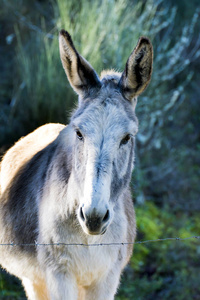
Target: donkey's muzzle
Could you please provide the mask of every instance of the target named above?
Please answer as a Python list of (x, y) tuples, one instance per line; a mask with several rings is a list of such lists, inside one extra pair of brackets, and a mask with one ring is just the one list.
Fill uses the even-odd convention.
[(105, 233), (106, 230), (109, 223), (110, 217), (110, 213), (108, 209), (105, 211), (98, 212), (94, 207), (91, 211), (91, 209), (84, 209), (84, 207), (80, 207), (79, 210), (79, 216), (80, 222), (84, 230), (87, 234), (94, 235), (99, 235)]

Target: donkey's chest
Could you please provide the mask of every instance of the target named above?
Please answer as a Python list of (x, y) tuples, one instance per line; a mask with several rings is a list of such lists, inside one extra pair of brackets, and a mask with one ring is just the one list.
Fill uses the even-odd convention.
[(74, 249), (73, 257), (70, 261), (69, 263), (70, 267), (76, 278), (79, 285), (85, 286), (89, 285), (93, 282), (102, 277), (106, 276), (107, 273), (111, 268), (116, 257), (115, 253), (114, 252), (112, 256), (109, 250), (101, 247), (105, 246), (96, 246), (92, 248), (90, 248)]
[(108, 271), (112, 269), (113, 265), (117, 262), (119, 254), (119, 249), (109, 246), (101, 245), (95, 246), (90, 245), (99, 244), (98, 240), (93, 242), (89, 242), (89, 246), (78, 245), (68, 246), (64, 249), (60, 249), (57, 256), (59, 259), (59, 264), (65, 267), (69, 273), (74, 275), (77, 281), (78, 285), (84, 286), (88, 286), (99, 279), (107, 275)]

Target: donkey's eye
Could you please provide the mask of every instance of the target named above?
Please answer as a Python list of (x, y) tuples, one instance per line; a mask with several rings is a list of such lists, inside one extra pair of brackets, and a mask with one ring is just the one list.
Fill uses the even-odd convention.
[(81, 140), (83, 140), (83, 136), (79, 130), (76, 130), (76, 134), (78, 139)]
[(121, 141), (120, 146), (123, 145), (127, 144), (131, 137), (130, 133), (129, 135), (128, 133)]

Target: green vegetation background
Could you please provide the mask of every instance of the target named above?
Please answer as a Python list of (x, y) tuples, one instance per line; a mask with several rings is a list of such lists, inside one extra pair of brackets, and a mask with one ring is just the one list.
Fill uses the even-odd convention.
[[(60, 29), (65, 28), (70, 32), (79, 51), (93, 66), (99, 73), (102, 69), (113, 68), (122, 71), (126, 61), (140, 36), (145, 35), (151, 39), (154, 47), (154, 71), (151, 83), (147, 90), (138, 100), (137, 113), (140, 123), (140, 131), (137, 138), (136, 157), (136, 165), (132, 180), (133, 194), (136, 209), (138, 232), (137, 240), (146, 240), (171, 237), (179, 237), (184, 238), (200, 234), (200, 183), (200, 107), (199, 102), (200, 84), (200, 4), (198, 0), (189, 1), (185, 0), (168, 1), (160, 0), (95, 0), (74, 1), (70, 0), (1, 0), (0, 7), (0, 136), (0, 154), (4, 153), (17, 139), (45, 123), (50, 122), (66, 123), (77, 98), (67, 82), (59, 57), (57, 36)], [(176, 299), (183, 300), (200, 299), (199, 271), (200, 240), (191, 239), (183, 242), (173, 241), (135, 245), (134, 255), (122, 278), (117, 300), (144, 300)], [(23, 290), (18, 280), (1, 269), (0, 274), (0, 299), (26, 299)]]

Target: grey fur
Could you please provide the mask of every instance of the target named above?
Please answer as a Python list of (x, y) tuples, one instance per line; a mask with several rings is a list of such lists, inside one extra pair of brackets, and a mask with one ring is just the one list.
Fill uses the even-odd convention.
[[(1, 163), (0, 184), (0, 243), (9, 243), (13, 242), (20, 245), (14, 247), (8, 246), (0, 247), (0, 263), (8, 271), (21, 279), (29, 300), (43, 299), (74, 300), (110, 300), (114, 298), (119, 282), (120, 276), (132, 253), (132, 245), (126, 246), (86, 248), (80, 246), (68, 247), (61, 245), (52, 245), (58, 243), (82, 243), (86, 244), (95, 243), (134, 242), (136, 233), (135, 216), (129, 188), (129, 184), (134, 163), (134, 139), (137, 132), (138, 122), (135, 113), (136, 97), (148, 84), (151, 73), (139, 74), (137, 69), (147, 63), (146, 69), (150, 70), (152, 63), (152, 47), (148, 39), (141, 40), (127, 62), (126, 69), (123, 74), (108, 71), (103, 73), (101, 80), (86, 60), (79, 55), (74, 46), (70, 36), (66, 31), (60, 31), (60, 50), (62, 63), (71, 85), (79, 95), (79, 106), (73, 114), (69, 125), (49, 124), (43, 126), (19, 141), (6, 153)], [(33, 242), (51, 244), (47, 246), (26, 246)], [(136, 71), (134, 76), (129, 74), (134, 67)], [(135, 81), (139, 78), (139, 86)]]

